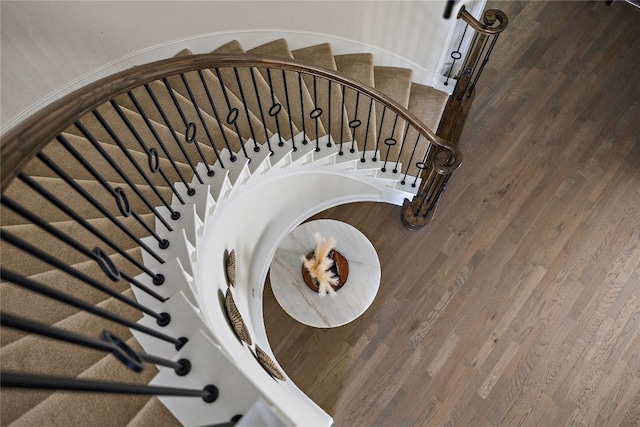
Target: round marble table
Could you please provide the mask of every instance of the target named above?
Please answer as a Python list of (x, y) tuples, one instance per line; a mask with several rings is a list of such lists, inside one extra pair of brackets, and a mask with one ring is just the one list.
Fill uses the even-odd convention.
[[(300, 225), (284, 238), (276, 251), (270, 270), (270, 281), (273, 292), (279, 304), (293, 318), (306, 325), (321, 328), (337, 327), (348, 323), (360, 316), (372, 303), (378, 291), (380, 280), (380, 262), (373, 246), (363, 233), (350, 225), (336, 220), (316, 220)], [(313, 233), (318, 232), (325, 238), (334, 237), (336, 241), (335, 249), (342, 253), (349, 263), (349, 274), (345, 285), (337, 291), (335, 297), (327, 296), (321, 297), (306, 285), (302, 278), (300, 258), (314, 249)]]

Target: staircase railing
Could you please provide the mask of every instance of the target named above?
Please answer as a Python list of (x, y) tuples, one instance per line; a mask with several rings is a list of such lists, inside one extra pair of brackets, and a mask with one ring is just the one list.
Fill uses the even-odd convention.
[[(452, 62), (448, 71), (445, 86), (455, 81), (455, 88), (447, 103), (437, 130), (437, 135), (455, 145), (458, 143), (472, 103), (477, 83), (487, 64), (499, 36), (508, 25), (508, 19), (504, 12), (494, 9), (486, 10), (483, 15), (483, 22), (479, 22), (462, 6), (457, 17), (466, 23), (465, 28), (457, 49), (451, 52)], [(439, 199), (450, 177), (450, 172), (439, 171), (425, 167), (421, 174), (423, 184), (413, 201), (406, 200), (402, 209), (402, 222), (409, 228), (415, 230), (421, 229), (429, 223), (433, 217)], [(457, 61), (462, 59), (460, 49), (467, 35), (473, 38), (463, 61), (462, 65), (456, 76), (451, 76)], [(431, 154), (438, 164), (446, 165), (451, 164), (449, 153), (436, 151)]]
[[(186, 245), (197, 243), (197, 219), (187, 207), (205, 182), (212, 182), (237, 161), (251, 161), (266, 151), (272, 156), (288, 143), (294, 152), (328, 152), (376, 165), (394, 175), (405, 188), (438, 188), (461, 163), (460, 149), (435, 134), (408, 111), (384, 95), (339, 74), (294, 61), (238, 55), (195, 55), (165, 60), (127, 70), (101, 80), (67, 96), (39, 112), (3, 136), (1, 148), (2, 264), (0, 273), (3, 281), (2, 320), (4, 344), (16, 341), (28, 333), (111, 353), (128, 368), (138, 372), (147, 363), (173, 368), (177, 375), (189, 375), (189, 359), (175, 361), (133, 350), (126, 343), (129, 328), (180, 349), (190, 338), (161, 331), (176, 320), (177, 313), (154, 310), (141, 299), (161, 303), (172, 295), (167, 278), (167, 248), (181, 243), (166, 236), (190, 223)], [(215, 403), (218, 386), (206, 383), (197, 390), (78, 379), (41, 372), (40, 361), (21, 364), (39, 369), (17, 371), (10, 366), (1, 373), (2, 386), (115, 393), (190, 396)], [(107, 329), (98, 331), (100, 339), (52, 325), (77, 311), (103, 318)], [(156, 321), (157, 329), (136, 323), (142, 312)], [(108, 297), (114, 301), (103, 308), (94, 303)], [(135, 287), (137, 300), (127, 293), (128, 283)], [(152, 259), (157, 267), (147, 266), (146, 259)], [(42, 340), (44, 349), (53, 341)], [(181, 266), (191, 275), (187, 262)], [(61, 351), (55, 345), (49, 352)]]

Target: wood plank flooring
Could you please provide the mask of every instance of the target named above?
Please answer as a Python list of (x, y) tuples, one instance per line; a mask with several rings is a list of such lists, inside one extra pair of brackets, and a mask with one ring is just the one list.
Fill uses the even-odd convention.
[(399, 207), (362, 202), (331, 209), (315, 217), (340, 219), (355, 226), (368, 236), (378, 252), (382, 267), (381, 288), (373, 304), (362, 317), (340, 328), (323, 330), (306, 327), (287, 317), (266, 287), (264, 306), (268, 336), (278, 361), (297, 385), (335, 418), (335, 426), (639, 426), (640, 416), (640, 11), (620, 0), (607, 7), (604, 2), (489, 2), (489, 6), (503, 9), (510, 18), (509, 28), (499, 40), (483, 78), (460, 144), (466, 158), (443, 195), (435, 219), (426, 230), (409, 232), (400, 226)]

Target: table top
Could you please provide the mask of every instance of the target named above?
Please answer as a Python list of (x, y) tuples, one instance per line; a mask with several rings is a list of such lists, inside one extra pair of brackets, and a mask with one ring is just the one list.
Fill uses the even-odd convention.
[[(295, 319), (306, 325), (321, 328), (337, 327), (346, 324), (360, 316), (372, 303), (378, 291), (380, 280), (380, 263), (374, 247), (364, 234), (354, 227), (343, 222), (332, 220), (316, 220), (302, 224), (285, 237), (277, 249), (271, 266), (270, 277), (271, 286), (277, 301), (286, 312)], [(313, 237), (316, 231), (326, 238), (334, 237), (336, 241), (335, 249), (342, 253), (349, 263), (349, 276), (344, 286), (336, 292), (336, 297), (327, 296), (321, 297), (304, 283), (301, 272), (302, 264), (300, 257), (313, 250), (315, 245)]]

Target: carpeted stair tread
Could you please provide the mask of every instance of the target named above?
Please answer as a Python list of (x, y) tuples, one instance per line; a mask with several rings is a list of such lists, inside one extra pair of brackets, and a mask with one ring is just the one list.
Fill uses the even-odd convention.
[[(125, 182), (121, 176), (96, 149), (88, 140), (65, 132), (64, 137), (94, 168), (105, 180), (113, 182)], [(92, 175), (58, 142), (51, 142), (43, 151), (47, 156), (67, 173), (77, 179), (93, 179)], [(117, 163), (128, 178), (136, 184), (146, 185), (146, 182), (127, 158), (120, 148), (111, 144), (99, 143), (106, 153)], [(36, 158), (25, 166), (24, 173), (33, 176), (40, 176), (57, 177), (57, 175)], [(168, 159), (160, 158), (160, 166), (172, 182), (179, 180), (178, 174)], [(137, 165), (147, 165), (149, 160), (147, 155), (141, 152), (128, 150)], [(188, 181), (192, 175), (192, 170), (188, 165), (176, 162), (176, 167)]]
[[(119, 426), (126, 425), (145, 404), (149, 400), (149, 396), (123, 395), (100, 393), (80, 393), (57, 391), (15, 421), (13, 427), (26, 426), (45, 425), (49, 427), (84, 426)], [(154, 366), (147, 364), (141, 373), (136, 373), (126, 368), (112, 355), (107, 355), (81, 374), (78, 378), (88, 378), (111, 382), (146, 384), (159, 372)], [(143, 351), (134, 338), (130, 338), (126, 343), (136, 351)]]
[(435, 132), (437, 129), (449, 97), (448, 94), (432, 87), (416, 83), (412, 83), (411, 88), (411, 93), (409, 101), (408, 108), (412, 113), (428, 127)]
[[(237, 68), (237, 76), (231, 68), (221, 68), (217, 70), (219, 78), (227, 89), (238, 98), (246, 101), (247, 109), (262, 120), (263, 116), (268, 129), (274, 132), (278, 132), (282, 135), (296, 135), (300, 130), (294, 123), (289, 126), (280, 126), (279, 123), (292, 123), (289, 119), (289, 110), (286, 106), (286, 99), (279, 99), (273, 94), (267, 82), (256, 69), (242, 68)], [(245, 54), (245, 50), (236, 39), (212, 51), (212, 53), (229, 54)], [(278, 115), (278, 120), (268, 114), (274, 103), (274, 97), (276, 102), (284, 106)], [(261, 133), (255, 132), (260, 129), (255, 129), (253, 133), (259, 142), (263, 144), (266, 139)], [(290, 99), (299, 99), (292, 96)]]
[[(202, 126), (207, 126), (216, 149), (221, 151), (224, 147), (223, 129), (226, 136), (232, 140), (237, 142), (237, 136), (233, 130), (223, 124), (218, 122), (200, 107), (200, 115), (189, 100), (174, 90), (170, 93), (164, 83), (159, 81), (153, 81), (148, 85), (163, 111), (161, 112), (156, 108), (153, 99), (145, 88), (135, 88), (132, 92), (147, 117), (161, 124), (171, 128), (177, 133), (186, 134), (188, 123), (195, 123), (197, 130), (196, 139), (206, 145), (212, 145)], [(132, 100), (126, 95), (115, 97), (118, 104), (136, 112), (139, 112)], [(176, 161), (188, 162), (182, 154)], [(171, 93), (175, 98), (180, 109), (175, 105)], [(191, 161), (197, 164), (195, 154)], [(167, 117), (168, 123), (164, 119), (162, 113)], [(185, 117), (180, 114), (180, 110)]]
[[(53, 255), (60, 260), (69, 264), (81, 263), (87, 260), (86, 256), (61, 240), (33, 224), (22, 224), (3, 227), (3, 231), (8, 231), (17, 237), (30, 244)], [(50, 270), (50, 265), (31, 256), (2, 240), (1, 245), (3, 266), (11, 270), (20, 272), (26, 276), (35, 274)], [(54, 223), (55, 228), (69, 236), (91, 251), (97, 246), (110, 256), (116, 251), (75, 221), (63, 221)], [(125, 250), (137, 247), (137, 243), (123, 232), (107, 218), (97, 218), (88, 220), (91, 224), (108, 236), (116, 244)], [(123, 217), (118, 218), (133, 234), (139, 237), (146, 237), (149, 233), (132, 216), (127, 218)], [(141, 219), (149, 224), (153, 224), (154, 218), (153, 214), (141, 214)]]
[[(169, 154), (176, 162), (187, 163), (180, 148), (175, 142), (174, 134), (164, 123), (149, 119), (149, 124), (144, 119), (142, 115), (120, 104), (119, 108), (145, 146), (144, 148), (129, 128), (127, 123), (120, 116), (113, 106), (100, 106), (97, 110), (101, 117), (106, 121), (121, 143), (130, 150), (145, 154), (145, 149), (156, 148), (163, 156), (165, 148)], [(82, 118), (81, 122), (89, 131), (94, 138), (103, 143), (116, 144), (115, 140), (92, 113)], [(178, 129), (174, 128), (175, 134), (190, 157), (196, 163), (201, 160), (200, 156), (194, 144), (185, 143), (184, 126)], [(209, 143), (203, 138), (205, 135), (200, 126), (196, 136), (199, 148), (211, 164), (215, 161), (215, 154)], [(83, 136), (79, 129), (75, 126), (70, 126), (66, 131), (74, 135)], [(158, 142), (158, 138), (163, 142), (164, 148)], [(143, 169), (147, 170), (146, 164), (142, 164)], [(148, 126), (153, 126), (153, 132)], [(154, 136), (154, 130), (158, 137)]]
[[(29, 373), (75, 377), (105, 357), (106, 353), (54, 340), (45, 339), (33, 335), (29, 335), (0, 349), (0, 355), (3, 365), (3, 369), (12, 370), (18, 370)], [(128, 328), (106, 320), (85, 312), (79, 312), (55, 324), (56, 327), (96, 338), (103, 330), (107, 330), (122, 339), (129, 339), (131, 334)], [(2, 422), (7, 424), (21, 416), (42, 401), (43, 393), (17, 390), (4, 390), (0, 396), (0, 405), (2, 409)], [(96, 306), (135, 321), (142, 317), (138, 311), (123, 304), (113, 298), (109, 298)], [(130, 289), (123, 292), (125, 296), (132, 297), (133, 293)], [(49, 425), (47, 422), (39, 425)], [(69, 354), (74, 355), (70, 360)], [(80, 425), (74, 423), (66, 425)], [(50, 395), (54, 392), (45, 392)]]
[[(370, 87), (375, 87), (373, 59), (373, 55), (369, 53), (361, 54), (347, 54), (334, 56), (334, 60), (336, 64), (337, 70), (352, 79)], [(362, 124), (354, 130), (355, 138), (361, 145), (367, 140), (367, 147), (372, 147), (371, 140), (375, 141), (377, 133), (376, 124), (376, 111), (374, 108), (371, 113), (371, 120), (368, 120), (368, 103), (363, 103), (360, 101), (357, 118)], [(356, 94), (353, 90), (345, 90), (344, 96), (346, 109), (351, 112), (355, 112), (358, 98)], [(355, 120), (357, 117), (349, 117), (349, 120)]]
[[(342, 103), (342, 92), (338, 85), (331, 85), (331, 97), (329, 105), (329, 84), (326, 80), (320, 79), (316, 79), (315, 87), (313, 77), (305, 75), (303, 78), (317, 107), (322, 108), (324, 113), (319, 117), (325, 129), (330, 130), (335, 142), (340, 144), (340, 141), (352, 141), (351, 129), (347, 126), (349, 121)], [(330, 43), (325, 43), (292, 51), (293, 57), (298, 60), (333, 71), (337, 69)], [(329, 123), (329, 113), (331, 117), (331, 123)]]
[[(1, 282), (0, 287), (0, 307), (3, 312), (29, 313), (29, 318), (40, 323), (53, 324), (79, 311), (79, 309), (29, 291), (8, 282)], [(30, 279), (76, 297), (91, 304), (96, 304), (111, 297), (58, 269), (43, 272), (27, 277)], [(122, 279), (115, 282), (107, 278), (96, 262), (92, 260), (72, 265), (74, 269), (95, 279), (102, 284), (118, 292), (122, 292), (130, 288), (129, 283)], [(114, 265), (120, 270), (133, 277), (141, 273), (139, 269), (120, 254), (113, 254), (110, 258)], [(4, 327), (0, 336), (1, 341), (0, 345), (4, 346), (27, 335), (21, 331)], [(143, 261), (140, 248), (134, 248), (125, 252), (139, 262)], [(35, 306), (38, 310), (31, 310)]]
[[(199, 107), (204, 110), (212, 117), (217, 117), (230, 128), (240, 135), (244, 141), (252, 137), (252, 132), (263, 128), (262, 120), (249, 110), (248, 118), (241, 100), (236, 97), (234, 93), (222, 86), (217, 76), (210, 70), (202, 70), (202, 76), (206, 83), (209, 95), (204, 88), (198, 72), (185, 73), (185, 78)], [(181, 78), (173, 75), (169, 80), (175, 90), (189, 99), (189, 94)], [(275, 121), (271, 119), (271, 123), (267, 122), (269, 136), (278, 131)], [(238, 111), (237, 119), (232, 124), (227, 120), (234, 110)], [(193, 55), (191, 51), (184, 49), (175, 56)], [(289, 130), (284, 128), (283, 137), (287, 139), (291, 137)], [(210, 95), (216, 110), (211, 109)]]
[(127, 427), (145, 427), (153, 425), (156, 425), (164, 427), (182, 427), (182, 425), (173, 415), (156, 397), (152, 397), (127, 425)]
[[(411, 82), (413, 71), (405, 68), (375, 66), (374, 71), (375, 87), (384, 94), (406, 108), (409, 102), (411, 87)], [(388, 158), (388, 160), (394, 163), (398, 160), (398, 154), (402, 148), (402, 153), (407, 152), (410, 154), (412, 150), (402, 146), (404, 132), (407, 124), (403, 121), (390, 120), (389, 117), (383, 117), (383, 106), (377, 103), (376, 108), (377, 129), (380, 135), (379, 144), (382, 158)], [(385, 141), (394, 145), (386, 146)]]
[[(65, 221), (71, 218), (63, 212), (56, 208), (48, 201), (19, 180), (14, 180), (4, 194), (31, 212), (50, 222)], [(44, 177), (32, 177), (36, 182), (70, 207), (83, 218), (87, 219), (104, 217), (105, 216), (79, 193), (60, 178)], [(84, 189), (106, 209), (115, 216), (121, 215), (113, 195), (96, 181), (88, 180), (76, 180), (76, 183)], [(28, 221), (8, 208), (2, 207), (0, 216), (3, 226), (7, 225), (26, 224)], [(147, 185), (137, 185), (140, 192), (155, 206), (161, 205), (161, 201), (151, 187)], [(148, 211), (146, 204), (138, 197), (133, 195), (128, 199), (132, 210), (139, 214)], [(173, 191), (168, 187), (164, 186), (157, 186), (158, 191), (167, 203), (171, 203)], [(121, 183), (110, 182), (111, 188), (122, 187)]]
[[(286, 91), (285, 88), (285, 83), (281, 73), (272, 73), (272, 79), (275, 97), (279, 100), (283, 100), (287, 98), (287, 92), (290, 100), (290, 114), (293, 121), (298, 129), (305, 131), (310, 139), (314, 139), (318, 136), (327, 135), (322, 122), (311, 119), (309, 115), (315, 108), (314, 102), (309, 90), (304, 81), (299, 80), (297, 73), (289, 72), (285, 72), (286, 80)], [(277, 39), (254, 48), (247, 51), (246, 53), (286, 59), (294, 59), (285, 39)], [(263, 69), (258, 69), (264, 78), (268, 80), (267, 72)]]

